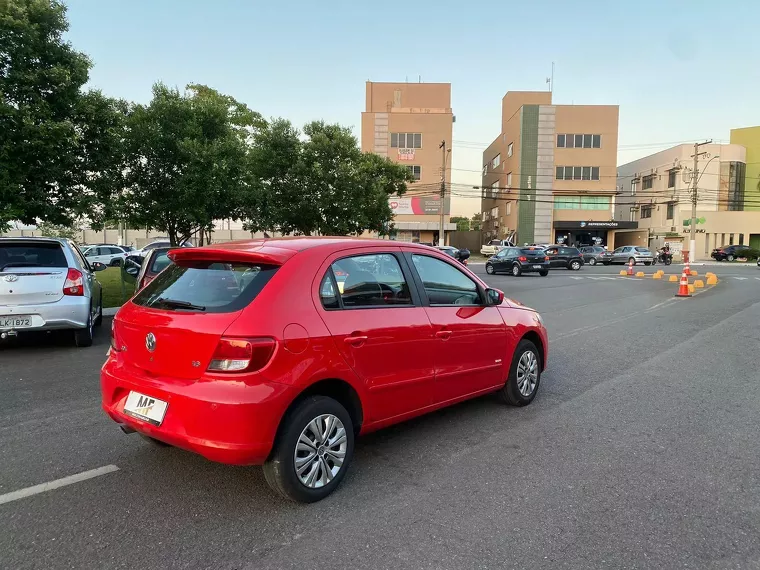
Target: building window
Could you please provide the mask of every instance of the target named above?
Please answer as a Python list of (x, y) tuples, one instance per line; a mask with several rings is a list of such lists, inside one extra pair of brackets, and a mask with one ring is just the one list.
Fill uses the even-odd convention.
[(601, 148), (601, 134), (557, 134), (557, 148)]
[(584, 138), (582, 134), (575, 134), (574, 137), (574, 144), (575, 148), (582, 148), (583, 146), (583, 138)]
[(513, 153), (513, 143), (509, 143), (507, 151), (507, 155), (508, 157), (512, 157)]
[(421, 148), (421, 133), (391, 133), (391, 148), (414, 148), (416, 149)]
[(599, 167), (593, 166), (557, 166), (555, 177), (558, 180), (599, 180)]
[(642, 219), (647, 218), (651, 218), (652, 212), (652, 206), (641, 206), (641, 217)]
[(421, 178), (421, 166), (415, 165), (407, 165), (406, 167), (413, 176), (415, 180), (419, 181)]
[(595, 134), (594, 136), (593, 134), (592, 147), (595, 148), (600, 148), (601, 146), (601, 135)]
[(558, 134), (557, 137), (557, 147), (559, 148), (563, 148), (565, 147), (566, 135), (564, 134)]
[(495, 198), (498, 196), (499, 192), (499, 181), (495, 182), (491, 185), (491, 197)]
[(741, 233), (739, 235), (739, 245), (744, 245), (744, 235), (745, 234)]
[(497, 154), (492, 161), (492, 168), (495, 169), (500, 165), (501, 161), (500, 154)]
[(636, 195), (638, 182), (638, 179), (633, 179), (631, 182), (631, 196), (632, 196)]
[(492, 219), (494, 219), (498, 217), (499, 210), (498, 206), (491, 208), (491, 213)]
[(488, 164), (486, 164), (483, 166), (483, 170), (482, 175), (483, 177), (487, 176), (488, 170)]
[(570, 209), (593, 210), (608, 210), (611, 206), (611, 198), (608, 196), (557, 196), (554, 200), (554, 209)]
[(507, 174), (506, 186), (508, 190), (512, 187), (512, 174), (511, 172)]
[(584, 134), (583, 137), (583, 148), (592, 148), (592, 135), (590, 134)]
[[(653, 187), (654, 175), (652, 174), (653, 175), (648, 175), (643, 177), (642, 184), (642, 190), (646, 190), (654, 188)], [(644, 217), (643, 214), (642, 217)]]
[(667, 204), (666, 219), (674, 219), (674, 208), (675, 204), (674, 202), (670, 202)]
[(511, 209), (512, 204), (511, 202), (507, 202), (506, 207), (506, 214), (507, 216), (511, 215)]
[(677, 171), (675, 170), (672, 170), (668, 171), (668, 188), (674, 188), (676, 184), (676, 177)]

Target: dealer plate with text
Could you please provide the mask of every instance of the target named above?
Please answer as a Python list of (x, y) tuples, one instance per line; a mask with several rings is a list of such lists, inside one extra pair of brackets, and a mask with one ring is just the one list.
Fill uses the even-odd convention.
[(124, 413), (128, 415), (147, 422), (156, 426), (160, 426), (164, 418), (168, 406), (167, 402), (133, 391), (131, 391), (124, 405)]
[(14, 329), (29, 328), (33, 326), (32, 316), (24, 315), (4, 316), (0, 315), (0, 329)]
[(533, 269), (542, 269), (542, 266), (540, 265), (535, 265), (534, 264)]

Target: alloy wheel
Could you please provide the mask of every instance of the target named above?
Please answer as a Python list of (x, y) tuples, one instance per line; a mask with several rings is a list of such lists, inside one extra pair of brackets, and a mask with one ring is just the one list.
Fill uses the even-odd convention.
[(526, 350), (520, 358), (517, 368), (517, 386), (521, 394), (526, 397), (530, 396), (536, 388), (538, 377), (538, 362), (535, 354), (530, 350)]
[(324, 414), (315, 418), (304, 428), (299, 437), (294, 456), (294, 464), (297, 477), (304, 486), (314, 489), (323, 487), (331, 482), (342, 468), (347, 448), (347, 437), (345, 427), (339, 418), (331, 414)]

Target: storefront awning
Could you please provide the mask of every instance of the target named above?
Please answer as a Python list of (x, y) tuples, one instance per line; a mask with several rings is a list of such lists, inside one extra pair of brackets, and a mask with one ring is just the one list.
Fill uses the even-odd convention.
[(629, 229), (638, 229), (638, 221), (555, 221), (553, 224), (554, 229), (565, 230), (606, 230)]

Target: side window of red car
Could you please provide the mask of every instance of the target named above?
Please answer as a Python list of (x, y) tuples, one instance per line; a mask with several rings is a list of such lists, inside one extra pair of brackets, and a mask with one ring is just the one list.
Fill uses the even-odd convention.
[[(407, 306), (412, 305), (410, 290), (398, 261), (394, 255), (385, 253), (353, 256), (341, 259), (330, 265), (334, 281), (328, 273), (323, 279), (320, 289), (320, 297), (325, 308), (353, 308), (387, 306)], [(337, 285), (339, 291), (335, 292), (333, 283)]]
[(448, 263), (428, 256), (412, 254), (412, 260), (421, 280), (428, 298), (430, 305), (481, 305), (481, 299), (477, 284), (470, 278), (458, 269)]

